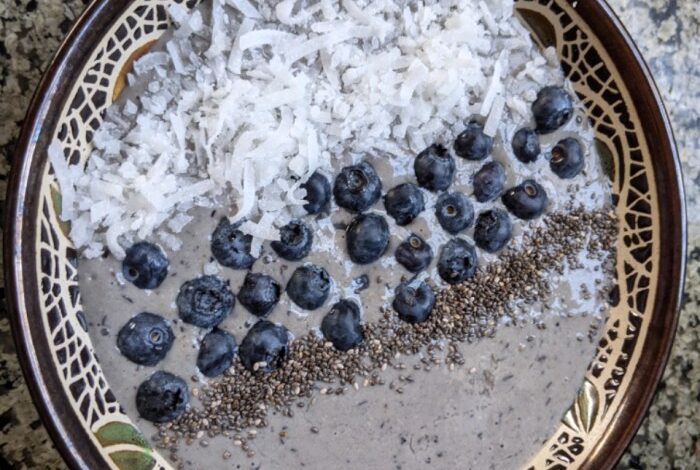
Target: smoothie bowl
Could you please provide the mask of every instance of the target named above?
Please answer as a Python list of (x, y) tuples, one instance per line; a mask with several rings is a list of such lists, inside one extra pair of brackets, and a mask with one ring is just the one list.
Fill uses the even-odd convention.
[(673, 338), (684, 273), (685, 218), (677, 155), (666, 116), (648, 72), (620, 24), (602, 2), (529, 1), (445, 2), (284, 2), (135, 0), (125, 5), (99, 0), (88, 8), (47, 73), (29, 114), (14, 167), (7, 218), (6, 276), (16, 338), (32, 394), (64, 458), (75, 468), (478, 468), (611, 468), (637, 429), (659, 379)]

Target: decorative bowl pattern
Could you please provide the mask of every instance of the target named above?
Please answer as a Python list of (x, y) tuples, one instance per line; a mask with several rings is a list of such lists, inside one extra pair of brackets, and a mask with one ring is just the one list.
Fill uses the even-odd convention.
[[(517, 0), (517, 10), (541, 45), (556, 47), (563, 68), (586, 107), (596, 133), (597, 145), (610, 171), (620, 224), (616, 285), (611, 313), (596, 353), (572, 407), (564, 414), (559, 428), (526, 468), (530, 469), (609, 468), (616, 462), (637, 428), (663, 370), (673, 336), (684, 274), (685, 217), (677, 156), (666, 116), (645, 66), (615, 17), (600, 0), (569, 4), (566, 0)], [(167, 5), (178, 0), (132, 0), (126, 6), (104, 0), (93, 2), (76, 26), (42, 82), (26, 122), (11, 184), (5, 251), (9, 297), (20, 354), (34, 398), (61, 452), (72, 467), (134, 469), (170, 468), (120, 409), (94, 354), (82, 311), (77, 271), (77, 255), (66, 234), (68, 227), (57, 218), (62, 200), (45, 154), (50, 141), (57, 137), (70, 164), (84, 164), (90, 153), (92, 135), (101, 123), (103, 112), (123, 89), (126, 70), (168, 27)]]

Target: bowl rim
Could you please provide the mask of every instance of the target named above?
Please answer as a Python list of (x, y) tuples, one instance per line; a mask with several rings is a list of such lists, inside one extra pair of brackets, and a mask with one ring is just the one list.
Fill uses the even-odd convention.
[[(651, 154), (664, 156), (654, 168), (657, 180), (661, 179), (667, 184), (657, 185), (659, 197), (670, 210), (660, 211), (660, 243), (670, 240), (674, 244), (660, 261), (660, 279), (670, 280), (670, 288), (659, 289), (653, 310), (664, 314), (655, 314), (642, 350), (647, 351), (635, 371), (625, 404), (621, 405), (614, 422), (599, 439), (594, 450), (584, 464), (597, 469), (613, 468), (622, 456), (638, 429), (649, 408), (665, 369), (675, 337), (685, 280), (687, 237), (686, 205), (681, 165), (675, 140), (666, 109), (647, 65), (627, 30), (605, 0), (567, 1), (583, 16), (590, 20), (586, 23), (597, 36), (606, 38), (606, 50), (615, 63), (624, 63), (628, 74), (636, 78), (625, 82), (637, 109), (647, 112), (641, 123), (643, 133), (661, 138), (647, 139)], [(42, 367), (45, 352), (35, 346), (35, 335), (41, 332), (31, 330), (30, 309), (26, 304), (23, 268), (22, 227), (24, 220), (24, 202), (31, 187), (29, 183), (37, 140), (45, 121), (52, 119), (46, 115), (57, 95), (56, 91), (79, 68), (71, 65), (85, 61), (81, 43), (89, 29), (109, 27), (122, 7), (109, 0), (93, 0), (79, 16), (44, 73), (30, 104), (14, 154), (7, 192), (6, 209), (4, 217), (4, 270), (8, 311), (18, 356), (28, 388), (42, 420), (57, 449), (71, 469), (101, 468), (105, 463), (100, 453), (93, 447), (69, 404), (56, 393), (61, 387), (57, 371), (50, 367)]]
[[(31, 101), (23, 123), (11, 167), (6, 196), (6, 206), (3, 229), (3, 255), (7, 310), (10, 318), (11, 329), (20, 365), (33, 402), (43, 423), (57, 450), (70, 469), (88, 470), (105, 467), (106, 461), (90, 443), (90, 439), (66, 400), (61, 400), (62, 393), (51, 393), (60, 391), (62, 386), (56, 370), (52, 367), (42, 367), (42, 364), (53, 364), (46, 350), (37, 349), (35, 345), (36, 332), (31, 327), (30, 309), (25, 304), (25, 291), (23, 270), (22, 227), (24, 220), (24, 201), (26, 196), (35, 147), (45, 120), (52, 119), (46, 114), (62, 81), (76, 73), (87, 59), (87, 54), (82, 55), (81, 44), (89, 29), (101, 27), (105, 29), (114, 21), (113, 14), (117, 2), (107, 0), (92, 0), (75, 21), (44, 72)], [(79, 67), (70, 67), (69, 63), (78, 63)]]
[[(668, 185), (657, 185), (658, 201), (664, 201), (670, 211), (659, 211), (660, 223), (660, 244), (669, 239), (678, 241), (680, 245), (671, 248), (672, 259), (661, 257), (659, 279), (675, 280), (664, 276), (664, 271), (671, 276), (677, 275), (675, 289), (659, 289), (654, 308), (654, 312), (665, 312), (665, 315), (655, 314), (649, 326), (649, 332), (642, 347), (645, 352), (652, 346), (655, 354), (646, 354), (633, 374), (626, 403), (620, 407), (613, 426), (607, 429), (598, 441), (591, 455), (592, 462), (585, 462), (595, 468), (613, 468), (620, 460), (636, 434), (649, 410), (667, 365), (676, 335), (686, 278), (687, 228), (686, 200), (682, 168), (675, 138), (666, 108), (647, 63), (621, 20), (605, 0), (584, 1), (566, 0), (572, 3), (579, 14), (593, 20), (586, 23), (596, 36), (606, 38), (606, 50), (614, 63), (623, 63), (628, 67), (627, 72), (639, 79), (625, 81), (633, 101), (640, 114), (652, 109), (659, 111), (646, 114), (651, 120), (640, 119), (644, 135), (665, 135), (664, 140), (647, 139), (650, 154), (668, 156), (660, 160), (663, 164), (654, 167), (657, 181), (665, 177), (667, 182), (673, 182), (676, 190), (671, 192)], [(668, 218), (677, 219), (674, 223), (664, 223)], [(619, 34), (604, 34), (616, 30)], [(656, 335), (665, 330), (666, 334)]]

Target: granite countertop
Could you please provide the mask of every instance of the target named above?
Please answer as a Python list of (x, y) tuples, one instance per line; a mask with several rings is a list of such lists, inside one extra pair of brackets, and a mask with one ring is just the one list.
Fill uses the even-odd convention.
[[(700, 202), (700, 48), (700, 3), (695, 0), (608, 0), (636, 41), (652, 70), (671, 117), (682, 159), (688, 201), (689, 243), (688, 275), (685, 292), (685, 300), (675, 345), (661, 386), (648, 416), (618, 469), (700, 469), (700, 346)], [(0, 0), (0, 154), (0, 199), (4, 200), (7, 176), (20, 125), (32, 94), (44, 69), (74, 20), (89, 0)], [(28, 394), (14, 350), (4, 304), (5, 290), (0, 286), (0, 468), (17, 469), (31, 468), (54, 469), (65, 468), (40, 421)]]

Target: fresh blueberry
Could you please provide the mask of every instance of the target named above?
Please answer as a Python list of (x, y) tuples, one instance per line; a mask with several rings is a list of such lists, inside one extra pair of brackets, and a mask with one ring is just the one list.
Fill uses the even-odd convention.
[(176, 300), (180, 318), (185, 322), (203, 328), (211, 328), (220, 323), (232, 310), (235, 304), (235, 297), (225, 281), (215, 276), (206, 275), (186, 282), (181, 287)]
[(585, 164), (583, 150), (578, 140), (574, 138), (568, 137), (558, 142), (551, 152), (550, 168), (556, 175), (563, 179), (569, 179), (575, 177), (582, 171)]
[(530, 163), (536, 161), (540, 153), (540, 149), (539, 138), (534, 129), (528, 128), (520, 128), (515, 134), (512, 140), (512, 149), (517, 159), (524, 163)]
[(537, 132), (541, 134), (545, 134), (553, 132), (561, 127), (568, 122), (573, 115), (573, 101), (571, 96), (564, 88), (557, 86), (548, 86), (541, 89), (538, 93), (536, 99), (532, 105), (532, 109), (536, 124)]
[(316, 170), (306, 182), (301, 185), (301, 188), (306, 191), (306, 195), (305, 200), (308, 202), (303, 207), (308, 214), (315, 215), (325, 210), (328, 206), (331, 195), (331, 188), (329, 180), (322, 174), (317, 171)]
[(117, 347), (126, 358), (139, 365), (154, 366), (164, 358), (172, 346), (175, 337), (169, 324), (162, 316), (146, 312), (142, 312), (133, 317), (120, 329), (117, 339)]
[(352, 261), (359, 264), (368, 264), (373, 262), (380, 258), (385, 252), (388, 246), (390, 237), (388, 225), (384, 217), (376, 214), (360, 214), (351, 222), (346, 231), (346, 239), (348, 254)]
[(204, 337), (201, 343), (196, 363), (199, 370), (207, 377), (215, 377), (220, 375), (230, 368), (238, 348), (235, 338), (225, 331), (215, 328)]
[(520, 184), (510, 189), (502, 196), (502, 201), (508, 210), (515, 216), (524, 220), (530, 220), (539, 217), (545, 210), (548, 202), (548, 198), (546, 192), (542, 186), (533, 180), (527, 180)]
[(436, 217), (442, 228), (450, 234), (455, 234), (469, 227), (472, 223), (474, 219), (474, 211), (473, 206), (466, 196), (460, 192), (454, 192), (450, 193), (445, 193), (441, 194), (437, 201), (435, 208)]
[(155, 289), (164, 281), (167, 276), (169, 263), (164, 252), (157, 245), (147, 242), (138, 242), (127, 249), (125, 258), (122, 263), (122, 272), (125, 279), (141, 289)]
[(165, 371), (156, 371), (145, 381), (141, 383), (137, 390), (136, 397), (136, 408), (141, 417), (154, 423), (163, 423), (175, 420), (183, 414), (189, 402), (188, 387), (183, 379)]
[(281, 367), (288, 351), (288, 342), (289, 340), (288, 331), (284, 326), (275, 324), (267, 320), (259, 320), (247, 333), (240, 346), (239, 355), (242, 363), (247, 370), (254, 371), (271, 372)]
[(427, 268), (430, 264), (433, 257), (433, 253), (432, 249), (422, 238), (415, 234), (411, 234), (407, 239), (400, 243), (395, 252), (395, 259), (409, 271), (415, 273)]
[(297, 268), (292, 275), (287, 284), (286, 290), (289, 297), (295, 304), (307, 310), (315, 310), (324, 304), (328, 298), (331, 284), (331, 279), (327, 272), (324, 268), (315, 265), (309, 264)]
[(424, 322), (428, 317), (432, 311), (435, 304), (435, 295), (432, 288), (423, 281), (414, 280), (400, 284), (397, 288), (392, 305), (401, 320), (412, 324)]
[(475, 174), (473, 180), (474, 196), (478, 202), (486, 202), (497, 198), (503, 191), (506, 179), (505, 169), (501, 163), (496, 161), (492, 161), (483, 165), (481, 169)]
[(267, 275), (259, 273), (247, 273), (243, 283), (238, 293), (238, 301), (251, 313), (259, 317), (263, 317), (270, 313), (279, 301), (281, 292), (281, 285), (271, 277)]
[(308, 255), (311, 249), (313, 240), (313, 233), (309, 226), (298, 220), (293, 220), (280, 229), (280, 240), (271, 242), (271, 246), (279, 256), (289, 261), (297, 261), (302, 259)]
[(431, 191), (441, 191), (445, 190), (452, 184), (456, 168), (455, 161), (444, 146), (437, 144), (433, 144), (418, 155), (414, 162), (414, 172), (419, 185)]
[(424, 197), (422, 192), (414, 183), (403, 183), (389, 190), (384, 197), (384, 205), (388, 214), (395, 219), (397, 225), (402, 226), (406, 225), (413, 221), (424, 209)]
[(251, 254), (251, 249), (252, 237), (238, 229), (240, 223), (232, 224), (227, 218), (223, 218), (214, 231), (211, 238), (211, 250), (215, 259), (223, 266), (235, 269), (249, 269), (256, 260)]
[(442, 248), (438, 262), (438, 272), (441, 278), (446, 282), (450, 284), (456, 284), (471, 278), (475, 275), (477, 266), (477, 258), (475, 248), (468, 242), (460, 238), (454, 238), (446, 243)]
[(354, 212), (362, 212), (368, 209), (380, 198), (382, 186), (381, 182), (373, 166), (366, 161), (361, 161), (360, 164), (344, 167), (336, 178), (334, 185), (333, 192), (336, 203), (341, 207)]
[(511, 237), (512, 229), (512, 225), (508, 214), (502, 209), (496, 208), (483, 212), (478, 216), (475, 226), (474, 235), (475, 242), (478, 247), (490, 253), (494, 253), (500, 250), (507, 244)]
[(454, 150), (457, 155), (468, 160), (476, 161), (485, 159), (491, 152), (493, 144), (493, 138), (487, 135), (483, 131), (483, 126), (475, 121), (470, 121), (467, 125), (465, 130), (458, 136), (454, 143)]
[(321, 330), (325, 338), (332, 343), (335, 348), (341, 351), (346, 351), (359, 345), (362, 341), (364, 337), (360, 320), (360, 309), (357, 303), (351, 300), (343, 299), (336, 303), (322, 321), (321, 326)]

